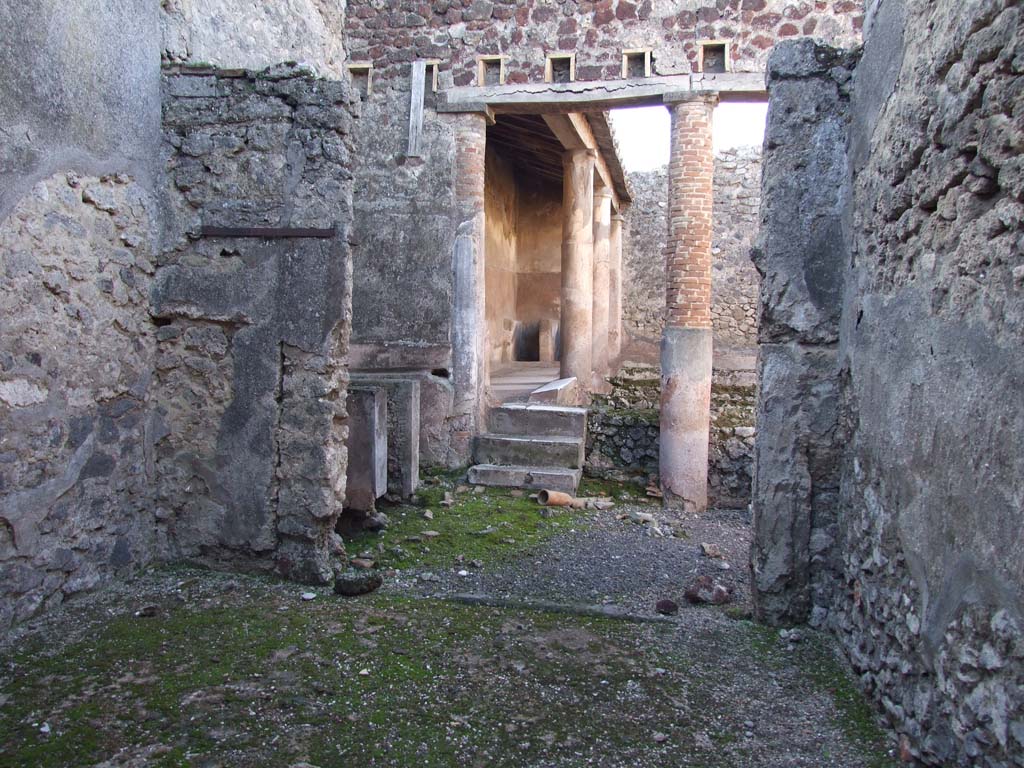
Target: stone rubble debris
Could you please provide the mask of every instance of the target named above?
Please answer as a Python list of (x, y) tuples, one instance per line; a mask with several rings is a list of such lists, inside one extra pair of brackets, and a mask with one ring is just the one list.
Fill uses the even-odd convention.
[(705, 557), (715, 559), (723, 559), (724, 555), (719, 546), (715, 544), (707, 543), (701, 543), (700, 547), (702, 555)]
[(732, 589), (716, 581), (709, 576), (700, 576), (685, 589), (685, 596), (688, 601), (694, 604), (703, 604), (722, 605), (732, 601)]
[(674, 601), (670, 599), (661, 599), (656, 604), (656, 612), (663, 615), (676, 615), (679, 611), (679, 605)]
[(382, 586), (383, 580), (379, 572), (353, 569), (349, 569), (338, 574), (335, 579), (334, 592), (342, 596), (353, 597), (364, 595), (374, 591)]

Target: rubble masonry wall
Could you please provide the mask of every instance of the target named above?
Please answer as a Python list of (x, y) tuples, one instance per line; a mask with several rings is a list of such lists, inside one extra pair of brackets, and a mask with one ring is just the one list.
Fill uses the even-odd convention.
[(155, 551), (150, 485), (153, 475), (151, 444), (153, 330), (147, 320), (148, 292), (160, 240), (154, 181), (159, 131), (159, 26), (147, 3), (127, 0), (116, 9), (48, 0), (32, 4), (6, 3), (0, 10), (5, 37), (0, 59), (0, 257), (2, 333), (0, 337), (0, 630), (150, 561)]
[[(167, 69), (164, 79), (164, 141), (169, 187), (167, 194), (168, 242), (155, 274), (152, 311), (158, 322), (155, 382), (160, 404), (156, 443), (158, 532), (162, 555), (248, 569), (267, 569), (304, 582), (323, 583), (332, 577), (331, 558), (341, 547), (332, 527), (341, 511), (345, 494), (347, 349), (351, 317), (351, 153), (354, 122), (347, 82), (320, 81), (292, 67), (254, 73)], [(202, 226), (336, 229), (332, 237), (257, 238), (201, 236)]]
[[(755, 508), (781, 489), (768, 478), (799, 478), (802, 465), (766, 456), (777, 439), (790, 439), (778, 415), (795, 408), (828, 416), (800, 438), (806, 455), (828, 469), (827, 504), (794, 517), (778, 506), (772, 527), (808, 541), (755, 551), (755, 582), (760, 612), (786, 620), (802, 615), (838, 634), (866, 689), (903, 737), (904, 751), (931, 765), (1021, 766), (1024, 753), (1024, 645), (1021, 631), (1024, 579), (1020, 526), (1022, 457), (1017, 437), (1024, 428), (1022, 334), (1024, 315), (1024, 177), (1022, 173), (1022, 8), (1008, 1), (883, 3), (873, 3), (863, 55), (856, 67), (845, 55), (807, 43), (777, 49), (770, 66), (771, 113), (765, 179), (764, 305), (780, 307), (774, 318), (762, 317), (763, 369)], [(817, 221), (794, 220), (792, 201), (778, 193), (798, 154), (829, 188), (803, 200)], [(779, 251), (783, 231), (803, 232), (808, 223), (814, 236)], [(757, 571), (783, 577), (766, 594)], [(818, 106), (817, 116), (799, 129), (791, 119)], [(839, 158), (829, 148), (831, 135), (849, 151)], [(768, 541), (758, 529), (758, 548)]]

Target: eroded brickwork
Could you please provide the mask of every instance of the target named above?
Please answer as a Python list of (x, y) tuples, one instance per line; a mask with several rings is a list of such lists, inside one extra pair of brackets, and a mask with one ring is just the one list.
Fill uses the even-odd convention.
[(709, 329), (711, 325), (711, 256), (713, 185), (713, 162), (711, 120), (713, 101), (701, 96), (671, 105), (672, 121), (672, 159), (669, 166), (668, 230), (664, 253), (666, 268), (666, 326)]

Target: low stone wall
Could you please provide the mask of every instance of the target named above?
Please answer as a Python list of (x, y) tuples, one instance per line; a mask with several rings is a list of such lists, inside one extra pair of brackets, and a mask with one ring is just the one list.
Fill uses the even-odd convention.
[(590, 409), (588, 424), (586, 470), (587, 474), (602, 478), (641, 482), (658, 473), (659, 455), (659, 412), (655, 409), (633, 410), (598, 406)]
[[(613, 390), (610, 395), (597, 398), (590, 410), (588, 425), (586, 473), (591, 476), (646, 483), (659, 472), (660, 412), (660, 380), (656, 368), (645, 366), (626, 368), (612, 380)], [(709, 455), (709, 495), (713, 505), (726, 508), (745, 508), (750, 502), (755, 430), (754, 423), (756, 388), (748, 383), (734, 383), (738, 377), (716, 373), (712, 388), (711, 441)]]
[[(348, 84), (317, 80), (293, 68), (253, 73), (168, 69), (164, 79), (164, 123), (169, 189), (170, 240), (155, 277), (151, 309), (159, 324), (156, 375), (161, 420), (155, 435), (160, 545), (164, 555), (238, 568), (272, 570), (295, 580), (322, 584), (332, 577), (332, 555), (341, 546), (332, 528), (342, 509), (345, 490), (347, 353), (351, 316), (350, 232), (352, 184), (349, 169), (352, 115)], [(333, 237), (202, 237), (203, 226), (337, 228)]]

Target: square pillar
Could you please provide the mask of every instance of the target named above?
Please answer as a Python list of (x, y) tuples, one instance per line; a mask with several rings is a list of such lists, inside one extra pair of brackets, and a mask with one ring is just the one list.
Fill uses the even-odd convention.
[(623, 244), (623, 225), (625, 218), (622, 213), (614, 213), (611, 217), (609, 275), (610, 288), (609, 293), (609, 344), (608, 351), (610, 365), (617, 366), (620, 360), (622, 349), (622, 274)]
[(715, 97), (707, 94), (689, 94), (669, 105), (672, 120), (669, 177), (668, 239), (666, 245), (666, 315), (661, 354), (662, 384), (660, 423), (660, 475), (666, 508), (702, 513), (707, 507), (708, 464), (712, 366), (711, 272), (713, 177), (712, 117)]
[(562, 378), (575, 377), (582, 395), (589, 391), (592, 371), (592, 318), (594, 175), (597, 153), (593, 150), (579, 149), (566, 152), (563, 159), (563, 230), (561, 284), (561, 349), (560, 374)]
[(593, 253), (592, 340), (593, 389), (597, 391), (604, 387), (609, 371), (609, 338), (611, 222), (612, 195), (607, 186), (600, 186), (595, 191), (593, 218)]

